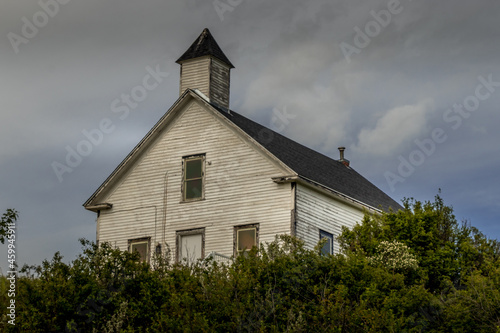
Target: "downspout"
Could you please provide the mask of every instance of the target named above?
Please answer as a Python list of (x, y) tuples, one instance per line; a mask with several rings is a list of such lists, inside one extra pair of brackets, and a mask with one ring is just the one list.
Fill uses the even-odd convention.
[(291, 213), (291, 234), (292, 236), (296, 236), (296, 222), (297, 224), (296, 217), (296, 195), (297, 183), (293, 182), (291, 182), (292, 198), (292, 208), (293, 206)]
[(96, 243), (98, 247), (99, 245), (99, 230), (100, 224), (99, 222), (100, 210), (97, 211), (96, 222)]
[(166, 227), (167, 219), (166, 221), (167, 212), (166, 214), (167, 208), (167, 196), (168, 176), (168, 170), (165, 174), (164, 179), (164, 189), (163, 208), (163, 222), (162, 241), (162, 245), (165, 245)]

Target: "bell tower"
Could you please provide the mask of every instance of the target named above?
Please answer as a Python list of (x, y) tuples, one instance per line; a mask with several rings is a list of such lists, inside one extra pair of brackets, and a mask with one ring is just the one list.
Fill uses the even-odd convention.
[(180, 95), (187, 89), (197, 89), (209, 98), (210, 102), (225, 109), (229, 109), (230, 85), (230, 70), (234, 67), (220, 48), (208, 29), (206, 27), (201, 34), (181, 57), (175, 62), (181, 65), (180, 76)]

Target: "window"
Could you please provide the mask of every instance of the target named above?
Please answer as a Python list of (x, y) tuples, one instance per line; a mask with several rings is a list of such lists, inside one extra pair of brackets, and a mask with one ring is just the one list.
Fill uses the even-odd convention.
[(258, 245), (258, 225), (249, 225), (245, 226), (241, 226), (235, 227), (235, 255), (248, 252), (253, 247)]
[(189, 264), (195, 263), (199, 259), (204, 259), (204, 229), (194, 229), (196, 230), (181, 231), (177, 232), (177, 261), (181, 262), (185, 262)]
[(333, 236), (332, 234), (322, 230), (320, 230), (320, 240), (325, 239), (326, 239), (326, 241), (321, 249), (321, 255), (333, 254)]
[(150, 239), (148, 238), (141, 238), (143, 239), (129, 240), (129, 250), (131, 253), (138, 252), (140, 256), (140, 261), (143, 262), (149, 262), (149, 243)]
[(183, 201), (199, 200), (204, 198), (204, 173), (205, 155), (196, 155), (196, 156), (183, 157), (183, 180), (182, 189)]

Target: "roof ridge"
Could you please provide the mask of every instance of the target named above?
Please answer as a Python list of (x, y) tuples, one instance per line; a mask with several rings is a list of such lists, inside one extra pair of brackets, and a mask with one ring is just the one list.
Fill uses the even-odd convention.
[[(210, 104), (218, 111), (260, 144), (273, 155), (298, 173), (299, 176), (305, 177), (325, 186), (373, 207), (377, 207), (381, 206), (383, 210), (387, 210), (391, 207), (396, 210), (403, 207), (363, 176), (351, 167), (347, 167), (342, 163), (324, 154), (306, 146), (264, 126), (232, 110), (228, 113), (211, 103)], [(273, 135), (270, 137), (263, 138), (263, 130)]]

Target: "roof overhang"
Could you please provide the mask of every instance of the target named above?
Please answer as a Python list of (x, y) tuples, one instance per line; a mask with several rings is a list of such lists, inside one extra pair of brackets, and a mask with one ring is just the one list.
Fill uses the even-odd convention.
[(97, 212), (103, 210), (111, 209), (113, 206), (112, 204), (108, 203), (99, 203), (97, 204), (85, 206), (85, 209), (95, 212)]
[(367, 210), (376, 213), (382, 213), (382, 210), (366, 204), (358, 200), (348, 196), (340, 192), (325, 186), (319, 183), (305, 177), (298, 175), (290, 175), (288, 176), (273, 177), (272, 180), (276, 183), (280, 184), (287, 183), (295, 183), (300, 184), (313, 189), (328, 196), (332, 197), (336, 199), (363, 210)]

